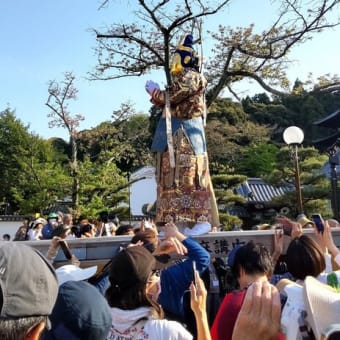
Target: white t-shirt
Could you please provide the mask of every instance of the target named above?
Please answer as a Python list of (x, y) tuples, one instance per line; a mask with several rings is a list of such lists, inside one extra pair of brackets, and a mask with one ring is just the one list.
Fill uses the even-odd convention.
[(114, 233), (116, 229), (117, 229), (115, 224), (112, 222), (107, 222), (109, 223), (105, 223), (104, 226), (106, 232), (106, 236), (113, 236), (112, 233), (112, 232)]
[(134, 310), (123, 310), (116, 308), (111, 308), (113, 321), (111, 330), (107, 338), (109, 340), (126, 340), (130, 339), (137, 340), (159, 340), (163, 339), (172, 340), (192, 340), (193, 336), (184, 328), (184, 326), (177, 322), (164, 319), (155, 319), (150, 316), (150, 308), (145, 307), (141, 307)]
[(40, 240), (40, 236), (42, 236), (41, 231), (41, 229), (29, 229), (28, 234), (29, 241), (30, 240)]
[(340, 266), (340, 253), (338, 254), (334, 257), (335, 262)]

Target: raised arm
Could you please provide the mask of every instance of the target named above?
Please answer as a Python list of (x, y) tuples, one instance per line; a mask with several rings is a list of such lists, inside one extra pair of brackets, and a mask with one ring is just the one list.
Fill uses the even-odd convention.
[(280, 329), (281, 308), (280, 297), (277, 288), (265, 281), (256, 281), (247, 290), (244, 301), (241, 308), (236, 321), (233, 333), (232, 340), (271, 340), (277, 335)]
[(190, 285), (191, 307), (194, 313), (196, 322), (197, 332), (197, 340), (210, 340), (211, 338), (210, 332), (207, 315), (206, 305), (207, 291), (203, 281), (196, 270), (194, 274), (195, 276), (195, 284), (193, 283)]

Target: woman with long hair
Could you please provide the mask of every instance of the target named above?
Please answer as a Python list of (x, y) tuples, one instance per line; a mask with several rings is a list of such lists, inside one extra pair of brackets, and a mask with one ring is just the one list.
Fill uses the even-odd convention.
[[(178, 322), (164, 319), (163, 311), (160, 305), (156, 302), (160, 291), (159, 278), (154, 270), (156, 266), (156, 261), (154, 257), (148, 250), (141, 246), (133, 246), (123, 250), (112, 259), (109, 277), (110, 285), (106, 292), (106, 298), (111, 308), (112, 320), (112, 327), (108, 339), (150, 339), (192, 339), (192, 335)], [(205, 311), (206, 293), (203, 282), (199, 278), (196, 272), (197, 285), (196, 289), (192, 283), (191, 289), (192, 293), (192, 304), (198, 325), (199, 335), (198, 339), (205, 339), (209, 334), (209, 329)]]

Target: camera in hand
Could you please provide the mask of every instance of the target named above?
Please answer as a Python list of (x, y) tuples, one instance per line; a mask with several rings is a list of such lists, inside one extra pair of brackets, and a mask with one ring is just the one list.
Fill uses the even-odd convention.
[(292, 225), (289, 219), (284, 216), (280, 215), (276, 216), (276, 224), (278, 229), (282, 229), (284, 235), (291, 236), (292, 230)]
[(66, 258), (66, 259), (70, 260), (72, 257), (72, 253), (68, 245), (65, 240), (60, 240), (59, 243), (60, 246)]
[(276, 229), (281, 229), (283, 230), (283, 234), (289, 236), (291, 236), (292, 230), (291, 226), (280, 223), (276, 223)]

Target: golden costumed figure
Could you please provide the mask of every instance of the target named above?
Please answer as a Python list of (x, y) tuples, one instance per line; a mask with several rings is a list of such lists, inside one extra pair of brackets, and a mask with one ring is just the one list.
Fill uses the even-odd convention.
[(152, 103), (164, 111), (159, 121), (154, 135), (151, 150), (157, 153), (156, 178), (157, 182), (156, 223), (160, 224), (172, 221), (185, 229), (209, 232), (212, 227), (219, 227), (219, 220), (215, 197), (209, 172), (209, 166), (204, 127), (205, 114), (206, 110), (204, 98), (204, 92), (207, 85), (206, 79), (199, 71), (199, 59), (193, 48), (193, 37), (191, 34), (186, 36), (182, 45), (178, 46), (174, 54), (171, 66), (172, 84), (166, 90), (161, 90), (158, 84), (150, 80), (145, 85), (146, 91), (150, 94)]

